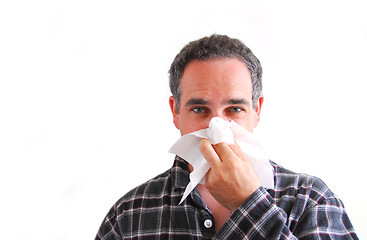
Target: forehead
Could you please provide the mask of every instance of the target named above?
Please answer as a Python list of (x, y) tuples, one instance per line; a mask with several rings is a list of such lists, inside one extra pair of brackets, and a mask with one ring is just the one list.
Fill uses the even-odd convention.
[(252, 95), (252, 81), (250, 72), (245, 64), (236, 58), (221, 58), (217, 59), (212, 59), (204, 61), (195, 60), (190, 62), (185, 69), (180, 82), (180, 87), (182, 94), (187, 94), (205, 92), (221, 93), (222, 94), (228, 92), (250, 92)]

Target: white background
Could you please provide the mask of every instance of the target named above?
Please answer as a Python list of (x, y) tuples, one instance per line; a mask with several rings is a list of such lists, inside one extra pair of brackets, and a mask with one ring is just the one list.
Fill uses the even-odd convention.
[(267, 1), (144, 1), (16, 1), (1, 0), (0, 5), (0, 221), (0, 239), (54, 240), (61, 239), (93, 239), (107, 211), (128, 190), (169, 168), (174, 157), (166, 152), (180, 135), (173, 125), (168, 103), (169, 92), (167, 71), (173, 58), (187, 42), (216, 32), (241, 39), (249, 46), (262, 62), (265, 101), (260, 124), (255, 132), (262, 141), (274, 161), (290, 169), (318, 176), (341, 198), (361, 239), (367, 238), (365, 226), (366, 206), (365, 174), (367, 122), (365, 106), (367, 102), (366, 92), (367, 20), (363, 1)]

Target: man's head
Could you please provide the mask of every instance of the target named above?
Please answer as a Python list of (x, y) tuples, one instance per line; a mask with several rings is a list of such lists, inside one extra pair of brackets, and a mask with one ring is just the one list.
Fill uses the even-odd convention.
[(170, 99), (170, 105), (173, 115), (175, 126), (180, 130), (182, 135), (201, 129), (208, 127), (209, 122), (212, 117), (220, 117), (228, 121), (233, 120), (249, 131), (253, 131), (259, 120), (260, 111), (263, 100), (261, 93), (261, 77), (262, 73), (260, 64), (258, 60), (246, 46), (238, 40), (232, 39), (226, 36), (214, 35), (190, 43), (182, 49), (173, 62), (170, 71), (170, 85), (173, 96)]
[(176, 56), (169, 70), (169, 83), (171, 92), (176, 102), (177, 107), (176, 111), (179, 112), (181, 100), (181, 96), (180, 81), (186, 67), (191, 61), (196, 60), (204, 61), (207, 60), (221, 58), (236, 58), (245, 63), (251, 74), (252, 84), (252, 97), (253, 107), (256, 108), (257, 103), (262, 91), (262, 68), (260, 62), (248, 47), (243, 44), (240, 40), (231, 38), (227, 36), (214, 34), (214, 35), (190, 42)]

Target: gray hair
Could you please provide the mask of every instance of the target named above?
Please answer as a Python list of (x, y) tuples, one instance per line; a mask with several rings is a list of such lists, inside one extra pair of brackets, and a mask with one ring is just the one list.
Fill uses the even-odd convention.
[(188, 43), (176, 56), (169, 70), (169, 83), (171, 92), (176, 102), (176, 111), (179, 112), (180, 102), (181, 98), (180, 81), (186, 67), (192, 60), (206, 60), (222, 58), (236, 58), (245, 63), (251, 74), (252, 84), (252, 98), (253, 106), (256, 110), (258, 100), (262, 91), (262, 68), (260, 62), (248, 47), (243, 44), (240, 40), (231, 38), (225, 35), (220, 35), (214, 34), (209, 37), (205, 37), (201, 39)]

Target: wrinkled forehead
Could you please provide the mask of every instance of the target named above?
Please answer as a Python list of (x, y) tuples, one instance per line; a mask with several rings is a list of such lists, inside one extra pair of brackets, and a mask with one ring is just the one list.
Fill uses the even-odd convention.
[(180, 86), (182, 96), (196, 98), (205, 98), (210, 96), (212, 98), (218, 96), (225, 97), (226, 99), (235, 98), (239, 98), (244, 95), (247, 97), (252, 94), (252, 86), (251, 75), (245, 64), (236, 59), (221, 59), (223, 58), (206, 61), (192, 61), (187, 67), (181, 79)]

